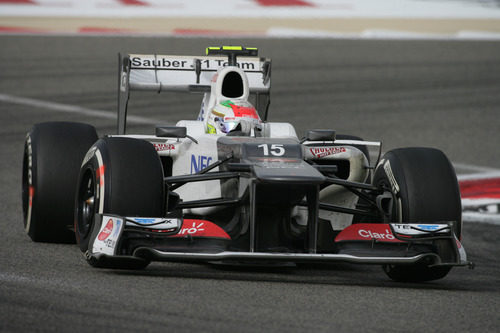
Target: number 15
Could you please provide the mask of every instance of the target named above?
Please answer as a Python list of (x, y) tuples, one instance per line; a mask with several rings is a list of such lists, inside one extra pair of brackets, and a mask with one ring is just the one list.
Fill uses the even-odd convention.
[(262, 144), (257, 146), (259, 147), (257, 148), (262, 148), (263, 150), (263, 155), (265, 156), (269, 156), (269, 152), (274, 156), (283, 156), (285, 153), (285, 149), (283, 146), (283, 144), (271, 144), (270, 147), (271, 145), (270, 149), (268, 144)]

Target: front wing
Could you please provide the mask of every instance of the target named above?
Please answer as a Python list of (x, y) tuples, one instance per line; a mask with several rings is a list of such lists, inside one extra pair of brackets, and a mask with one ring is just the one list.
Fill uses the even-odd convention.
[(97, 214), (86, 257), (98, 262), (115, 263), (146, 261), (191, 262), (246, 262), (255, 263), (290, 262), (294, 263), (305, 262), (344, 262), (364, 264), (376, 264), (407, 265), (420, 263), (430, 266), (472, 266), (462, 245), (453, 232), (453, 223), (422, 224), (392, 223), (388, 224), (376, 223), (353, 224), (342, 231), (331, 241), (335, 243), (335, 250), (330, 253), (300, 252), (278, 252), (230, 251), (231, 237), (221, 228), (214, 223), (204, 220), (193, 220), (178, 218), (143, 218)]

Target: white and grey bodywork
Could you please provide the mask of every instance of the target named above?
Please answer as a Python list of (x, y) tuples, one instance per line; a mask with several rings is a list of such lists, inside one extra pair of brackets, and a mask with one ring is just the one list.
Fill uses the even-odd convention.
[[(239, 242), (238, 238), (248, 234), (248, 247), (241, 251), (224, 250), (208, 252), (170, 251), (146, 246), (136, 247), (127, 257), (172, 261), (255, 260), (274, 261), (342, 261), (378, 264), (412, 264), (426, 260), (432, 265), (468, 265), (465, 253), (452, 231), (452, 223), (424, 225), (417, 232), (408, 232), (406, 228), (414, 228), (409, 224), (380, 224), (375, 226), (385, 228), (381, 234), (369, 225), (353, 223), (355, 214), (364, 212), (357, 208), (362, 190), (375, 191), (381, 190), (370, 184), (371, 171), (379, 160), (370, 166), (369, 155), (359, 147), (374, 147), (381, 154), (381, 142), (354, 140), (337, 140), (333, 130), (311, 130), (301, 139), (290, 123), (267, 121), (271, 82), (271, 59), (241, 56), (237, 59), (219, 56), (194, 57), (184, 56), (130, 54), (119, 58), (120, 70), (118, 123), (117, 136), (124, 136), (148, 141), (153, 145), (162, 161), (168, 161), (164, 176), (167, 190), (175, 193), (180, 199), (175, 208), (179, 216), (168, 216), (163, 219), (144, 220), (117, 216), (100, 215), (99, 228), (94, 230), (94, 240), (106, 229), (105, 222), (118, 228), (110, 230), (114, 247), (127, 226), (141, 225), (147, 231), (151, 224), (160, 225), (167, 231), (167, 223), (173, 223), (172, 234), (179, 233), (185, 217), (196, 218), (192, 229), (208, 221), (202, 219), (219, 216), (228, 206), (236, 207), (233, 219), (224, 226), (224, 241)], [(130, 90), (174, 91), (204, 94), (197, 120), (180, 120), (173, 126), (158, 126), (155, 135), (142, 135), (126, 134), (127, 104)], [(263, 121), (244, 134), (231, 133), (224, 135), (207, 133), (206, 116), (217, 103), (229, 97), (224, 95), (223, 82), (228, 73), (238, 73), (243, 83), (242, 95), (233, 98), (253, 101)], [(268, 252), (261, 250), (268, 247), (257, 242), (259, 217), (256, 209), (259, 205), (272, 214), (274, 205), (283, 211), (275, 223), (280, 227), (265, 229), (267, 239), (273, 239), (272, 234), (285, 223), (293, 244), (300, 241), (305, 246), (296, 252), (272, 248)], [(436, 252), (396, 252), (389, 256), (383, 246), (376, 252), (372, 252), (378, 237), (393, 242), (401, 249), (401, 245), (442, 239), (451, 244), (453, 255), (446, 263)], [(106, 244), (95, 241), (91, 257), (120, 257), (116, 248), (105, 249)], [(318, 233), (321, 228), (329, 230), (325, 238), (335, 251), (318, 253)], [(370, 234), (371, 247), (351, 252), (347, 244), (367, 241), (365, 234)], [(384, 210), (378, 206), (377, 218), (383, 216)], [(181, 238), (192, 243), (193, 237), (189, 235)], [(242, 225), (234, 229), (233, 220)], [(336, 174), (339, 168), (343, 168), (341, 177)]]

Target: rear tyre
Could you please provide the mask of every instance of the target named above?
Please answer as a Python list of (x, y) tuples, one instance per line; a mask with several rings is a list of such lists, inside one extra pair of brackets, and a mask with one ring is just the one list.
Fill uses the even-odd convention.
[[(373, 182), (375, 186), (382, 187), (389, 190), (395, 195), (396, 199), (392, 206), (391, 217), (391, 222), (418, 223), (432, 223), (452, 221), (456, 221), (454, 232), (459, 239), (461, 235), (462, 224), (461, 215), (461, 204), (459, 188), (455, 172), (449, 160), (440, 150), (429, 148), (402, 148), (390, 151), (385, 154), (375, 171)], [(431, 281), (445, 277), (452, 267), (429, 267), (423, 263), (413, 265), (386, 265), (382, 268), (390, 278), (396, 281), (413, 282)]]
[(24, 151), (22, 181), (22, 204), (24, 219), (24, 226), (27, 233), (33, 241), (40, 242), (75, 243), (75, 237), (72, 230), (74, 210), (74, 199), (79, 169), (86, 152), (98, 138), (94, 127), (86, 124), (70, 122), (48, 122), (34, 125), (32, 129), (26, 136)]
[(95, 213), (125, 216), (162, 217), (165, 213), (164, 205), (165, 201), (163, 175), (163, 170), (159, 156), (153, 146), (147, 141), (130, 138), (107, 137), (100, 140), (89, 150), (86, 160), (80, 171), (76, 200), (75, 223), (75, 230), (77, 241), (81, 251), (86, 254), (87, 262), (94, 267), (137, 269), (146, 267), (150, 261), (140, 259), (127, 261), (117, 262), (100, 261), (89, 255), (90, 236), (95, 225)]

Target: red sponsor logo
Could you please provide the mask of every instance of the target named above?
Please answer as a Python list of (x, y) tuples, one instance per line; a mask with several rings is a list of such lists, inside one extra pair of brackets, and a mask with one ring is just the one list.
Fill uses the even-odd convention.
[(369, 224), (355, 224), (348, 227), (338, 234), (336, 238), (335, 237), (335, 242), (346, 241), (363, 240), (370, 241), (375, 240), (383, 242), (403, 242), (394, 236), (388, 224)]
[(100, 232), (98, 236), (98, 240), (103, 241), (108, 238), (111, 233), (112, 233), (114, 225), (112, 219), (109, 219), (104, 229)]
[(173, 150), (175, 149), (175, 145), (171, 144), (163, 143), (153, 143), (154, 146), (156, 151), (166, 151)]
[(182, 227), (178, 234), (171, 236), (174, 237), (185, 237), (187, 236), (198, 237), (219, 238), (230, 239), (230, 236), (220, 227), (213, 223), (209, 221), (203, 220), (189, 219), (185, 219)]
[(343, 147), (312, 147), (314, 148), (310, 148), (310, 152), (316, 157), (319, 158), (323, 157), (340, 153), (346, 152), (346, 149)]

